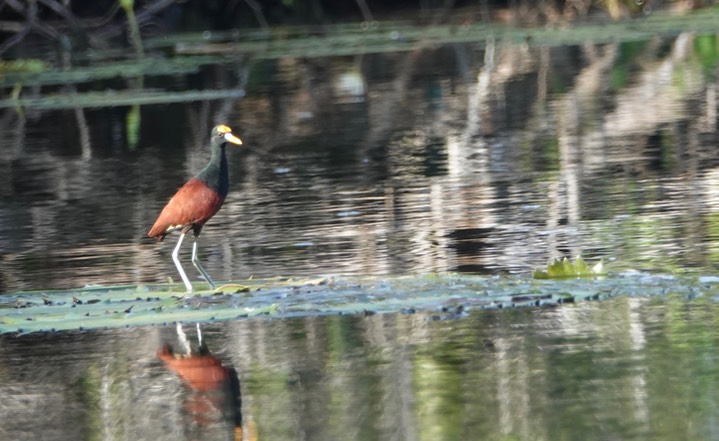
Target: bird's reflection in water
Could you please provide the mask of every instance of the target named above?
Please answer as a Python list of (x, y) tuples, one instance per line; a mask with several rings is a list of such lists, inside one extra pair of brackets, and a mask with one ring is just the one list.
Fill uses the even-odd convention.
[(182, 351), (175, 351), (170, 344), (165, 343), (157, 355), (168, 369), (177, 374), (188, 389), (188, 393), (183, 401), (183, 407), (187, 413), (189, 426), (201, 439), (210, 432), (226, 431), (230, 440), (257, 440), (255, 430), (250, 430), (249, 436), (243, 436), (241, 405), (240, 382), (236, 371), (233, 367), (224, 365), (218, 358), (213, 356), (207, 346), (202, 340), (200, 325), (197, 325), (198, 344), (193, 348), (185, 334), (180, 323), (177, 323), (177, 334)]

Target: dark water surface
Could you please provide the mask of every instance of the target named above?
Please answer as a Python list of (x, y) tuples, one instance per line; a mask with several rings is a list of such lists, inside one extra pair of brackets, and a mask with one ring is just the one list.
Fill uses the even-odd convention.
[[(164, 342), (178, 347), (174, 327), (0, 336), (4, 367), (0, 371), (0, 433), (3, 439), (102, 440), (153, 440), (234, 439), (235, 427), (242, 427), (245, 439), (298, 440), (459, 440), (464, 439), (713, 440), (719, 432), (719, 341), (716, 330), (719, 308), (715, 302), (654, 302), (622, 297), (602, 302), (589, 302), (548, 309), (522, 309), (474, 313), (464, 319), (440, 320), (430, 315), (379, 315), (368, 317), (333, 316), (298, 319), (245, 320), (204, 326), (204, 340), (226, 367), (233, 367), (240, 382), (241, 401), (228, 399), (229, 392), (190, 387), (155, 354)], [(188, 338), (195, 340), (194, 328), (186, 327)]]
[[(247, 95), (242, 99), (142, 107), (138, 143), (130, 142), (126, 107), (60, 111), (0, 110), (0, 292), (178, 280), (170, 256), (176, 235), (159, 244), (143, 237), (172, 192), (208, 161), (207, 136), (212, 125), (224, 121), (244, 139), (247, 149), (229, 151), (231, 191), (222, 210), (205, 226), (200, 243), (205, 266), (216, 280), (280, 276), (409, 274), (446, 271), (527, 274), (556, 257), (581, 255), (590, 262), (603, 258), (611, 270), (686, 271), (714, 274), (719, 262), (719, 164), (717, 157), (717, 37), (687, 33), (632, 42), (557, 46), (497, 41), (423, 47), (411, 51), (328, 58), (289, 58), (204, 67), (198, 74), (162, 78), (176, 90), (237, 87), (239, 77)], [(718, 305), (707, 297), (692, 300), (667, 292), (666, 298), (623, 297), (559, 307), (472, 312), (447, 321), (443, 315), (404, 314), (242, 320), (205, 326), (205, 342), (223, 364), (195, 371), (187, 367), (197, 360), (161, 361), (157, 354), (165, 341), (178, 348), (175, 327), (0, 336), (0, 439), (104, 440), (233, 439), (241, 426), (245, 439), (368, 440), (467, 440), (709, 440), (719, 438)], [(181, 380), (189, 371), (218, 374), (216, 382)], [(240, 379), (241, 404), (236, 401), (231, 377)]]

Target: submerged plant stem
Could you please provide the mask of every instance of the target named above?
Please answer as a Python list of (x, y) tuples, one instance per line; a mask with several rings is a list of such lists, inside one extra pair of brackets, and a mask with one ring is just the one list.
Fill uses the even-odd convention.
[(136, 57), (139, 59), (144, 58), (144, 50), (137, 20), (134, 11), (134, 0), (120, 0), (120, 4), (127, 16), (130, 33), (130, 39), (135, 51)]

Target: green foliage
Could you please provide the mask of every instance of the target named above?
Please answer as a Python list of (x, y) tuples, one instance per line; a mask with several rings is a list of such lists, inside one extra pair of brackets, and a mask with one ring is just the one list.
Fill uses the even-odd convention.
[(134, 104), (136, 105), (131, 106), (126, 116), (126, 130), (127, 142), (130, 150), (134, 150), (137, 145), (139, 141), (140, 128), (141, 118), (141, 110), (139, 104)]
[(701, 64), (707, 71), (711, 71), (716, 68), (717, 64), (719, 61), (719, 37), (716, 35), (698, 35), (694, 40), (694, 46), (695, 52)]
[(532, 275), (536, 279), (553, 279), (579, 277), (591, 277), (605, 275), (602, 260), (590, 268), (587, 264), (581, 257), (577, 257), (573, 263), (566, 257), (562, 259), (557, 259), (547, 264), (547, 271), (535, 270)]
[(48, 64), (41, 60), (35, 59), (20, 59), (18, 60), (0, 60), (0, 74), (11, 72), (16, 73), (38, 73), (45, 72), (49, 68)]

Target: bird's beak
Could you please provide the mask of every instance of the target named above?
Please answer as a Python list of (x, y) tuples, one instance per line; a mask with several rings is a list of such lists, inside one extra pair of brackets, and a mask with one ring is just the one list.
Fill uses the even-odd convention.
[(223, 136), (225, 140), (229, 142), (237, 145), (241, 145), (243, 144), (240, 138), (236, 136), (229, 132), (228, 132), (223, 135)]

